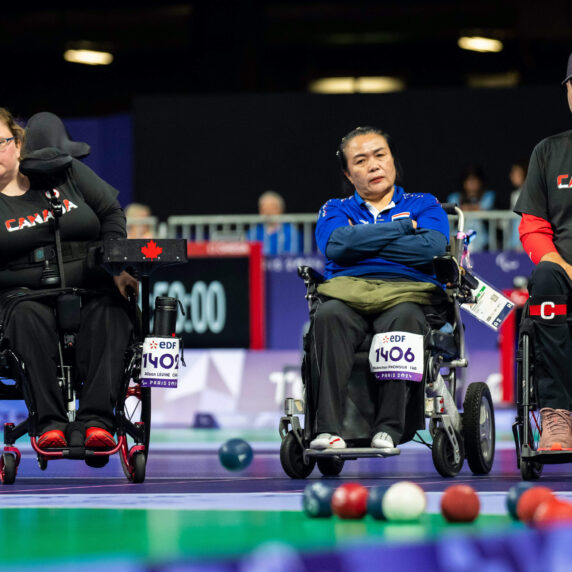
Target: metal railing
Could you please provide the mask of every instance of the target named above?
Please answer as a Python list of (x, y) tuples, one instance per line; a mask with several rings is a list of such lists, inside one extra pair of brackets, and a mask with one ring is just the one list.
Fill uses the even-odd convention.
[[(292, 214), (269, 217), (258, 215), (180, 215), (168, 217), (165, 230), (159, 237), (180, 237), (197, 242), (218, 240), (237, 241), (248, 240), (256, 226), (290, 225), (294, 231), (301, 239), (295, 253), (309, 255), (316, 251), (314, 233), (317, 216), (316, 212), (305, 214)], [(521, 249), (516, 237), (515, 229), (520, 219), (515, 213), (505, 210), (494, 210), (492, 211), (475, 211), (465, 212), (465, 226), (467, 230), (477, 227), (477, 232), (486, 233), (486, 244), (482, 244), (482, 235), (479, 247), (472, 251), (485, 247), (492, 251)], [(284, 249), (280, 254), (290, 252)], [(455, 228), (452, 221), (451, 229)]]
[(315, 250), (314, 233), (317, 215), (313, 213), (308, 214), (293, 214), (272, 216), (252, 215), (212, 215), (172, 216), (167, 219), (167, 236), (171, 238), (181, 237), (198, 242), (209, 240), (220, 240), (237, 241), (248, 240), (253, 234), (258, 225), (262, 225), (266, 229), (277, 225), (281, 226), (290, 225), (291, 231), (300, 239), (296, 241), (297, 246), (294, 251), (290, 248), (279, 249), (277, 255), (290, 252), (294, 254), (312, 254)]

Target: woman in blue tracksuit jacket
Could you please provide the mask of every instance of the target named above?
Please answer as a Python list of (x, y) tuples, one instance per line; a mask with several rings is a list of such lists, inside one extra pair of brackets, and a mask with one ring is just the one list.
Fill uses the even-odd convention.
[[(395, 183), (397, 175), (396, 160), (387, 134), (375, 127), (358, 127), (342, 138), (337, 154), (344, 174), (355, 188), (354, 194), (346, 198), (329, 200), (320, 209), (316, 230), (317, 245), (326, 257), (325, 277), (349, 276), (403, 283), (420, 282), (439, 284), (433, 275), (432, 258), (444, 253), (448, 242), (449, 226), (446, 214), (435, 197), (425, 193), (407, 193)], [(364, 315), (351, 308), (342, 300), (329, 298), (319, 305), (314, 316), (311, 356), (320, 378), (316, 413), (317, 433), (309, 446), (314, 449), (346, 448), (342, 435), (343, 405), (356, 350), (368, 334), (397, 331), (425, 334), (429, 328), (422, 305), (410, 302), (400, 303), (381, 313)], [(383, 449), (395, 447), (403, 436), (409, 381), (385, 379), (382, 383), (371, 443), (372, 447)]]

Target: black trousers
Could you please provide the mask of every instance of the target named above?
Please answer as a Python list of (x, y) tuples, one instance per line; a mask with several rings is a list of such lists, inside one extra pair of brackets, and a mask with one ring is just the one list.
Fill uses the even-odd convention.
[[(113, 433), (115, 429), (114, 408), (123, 382), (124, 358), (132, 332), (131, 321), (120, 299), (110, 296), (99, 296), (90, 300), (82, 306), (80, 327), (76, 339), (76, 363), (79, 379), (83, 381), (80, 403), (75, 420), (87, 427), (96, 426), (104, 428)], [(57, 364), (59, 360), (57, 325), (53, 309), (47, 304), (36, 301), (25, 301), (16, 307), (5, 332), (12, 348), (24, 362), (36, 405), (38, 416), (38, 433), (53, 429), (65, 431), (68, 421), (65, 401), (57, 380)]]
[[(317, 433), (329, 433), (341, 435), (344, 409), (348, 383), (355, 359), (355, 353), (368, 335), (392, 331), (403, 331), (424, 335), (428, 332), (429, 328), (424, 312), (419, 305), (410, 302), (399, 304), (379, 315), (365, 316), (358, 313), (342, 301), (329, 299), (318, 306), (314, 316), (313, 330), (311, 342), (312, 362), (317, 369), (319, 377), (319, 387), (317, 409)], [(407, 400), (407, 382), (403, 380), (386, 380), (380, 382), (382, 390), (379, 394), (379, 401), (376, 405), (375, 425), (372, 435), (378, 432), (387, 432), (396, 444), (399, 443), (404, 431)]]
[[(572, 411), (572, 369), (570, 365), (570, 357), (572, 350), (572, 340), (569, 327), (567, 323), (554, 324), (544, 320), (537, 320), (535, 324), (534, 360), (539, 403), (540, 407), (547, 407), (564, 409)], [(552, 262), (541, 262), (535, 267), (528, 286), (530, 296), (572, 295), (572, 282), (562, 267)]]

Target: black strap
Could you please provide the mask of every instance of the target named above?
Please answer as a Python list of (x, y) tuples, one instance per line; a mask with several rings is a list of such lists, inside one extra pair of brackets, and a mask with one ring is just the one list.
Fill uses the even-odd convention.
[[(4, 266), (0, 268), (0, 270), (13, 269), (15, 270), (43, 265), (45, 261), (56, 262), (56, 244), (39, 247), (26, 255), (10, 261)], [(86, 258), (90, 247), (96, 243), (85, 242), (61, 242), (62, 257), (64, 262)]]

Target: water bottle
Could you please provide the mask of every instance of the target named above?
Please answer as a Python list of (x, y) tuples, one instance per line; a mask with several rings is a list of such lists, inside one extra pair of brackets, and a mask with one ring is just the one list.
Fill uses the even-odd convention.
[(176, 325), (178, 310), (178, 299), (173, 297), (163, 296), (158, 296), (155, 301), (153, 335), (158, 336), (165, 336), (172, 337), (176, 331)]

